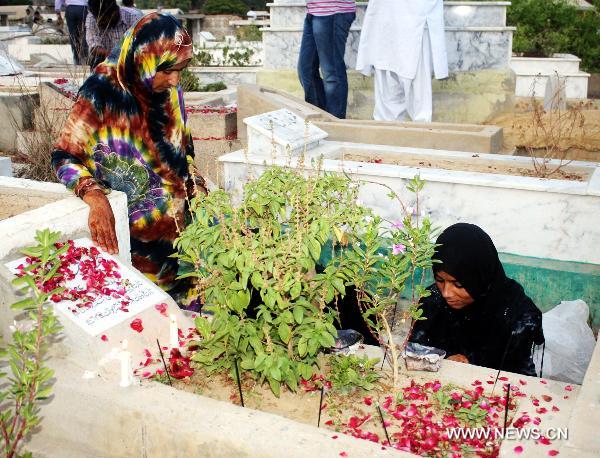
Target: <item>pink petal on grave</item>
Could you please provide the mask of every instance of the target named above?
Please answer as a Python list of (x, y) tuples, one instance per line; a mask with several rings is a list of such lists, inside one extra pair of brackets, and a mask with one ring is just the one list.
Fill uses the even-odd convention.
[(101, 340), (105, 342), (109, 341), (108, 340), (108, 337), (104, 334), (101, 336)]
[(514, 447), (514, 449), (513, 449), (515, 453), (519, 454), (523, 452), (523, 447), (519, 445), (519, 446)]
[(143, 330), (142, 320), (140, 318), (136, 318), (130, 323), (130, 327), (134, 330), (139, 333), (141, 333)]
[(566, 385), (564, 389), (567, 391), (572, 391), (573, 389), (574, 388), (570, 385)]
[(555, 456), (559, 454), (559, 451), (557, 450), (549, 450), (548, 453), (549, 456)]

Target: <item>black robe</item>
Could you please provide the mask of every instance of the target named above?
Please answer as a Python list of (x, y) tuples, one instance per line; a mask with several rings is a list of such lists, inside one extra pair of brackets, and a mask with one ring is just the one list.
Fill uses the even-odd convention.
[(436, 240), (440, 245), (434, 254), (434, 272), (443, 271), (456, 278), (474, 299), (473, 303), (461, 309), (454, 309), (448, 306), (435, 284), (430, 286), (431, 295), (422, 301), (423, 316), (427, 319), (415, 321), (410, 341), (446, 350), (448, 356), (459, 354), (465, 355), (471, 364), (528, 375), (536, 375), (532, 355), (533, 344), (540, 345), (544, 342), (541, 313), (517, 282), (506, 277), (493, 243), (487, 234), (477, 226), (461, 223), (450, 227)]

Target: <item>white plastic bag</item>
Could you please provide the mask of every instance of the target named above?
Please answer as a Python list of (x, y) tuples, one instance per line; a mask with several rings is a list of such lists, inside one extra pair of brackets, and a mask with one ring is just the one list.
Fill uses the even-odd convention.
[[(563, 301), (558, 305), (542, 315), (545, 340), (545, 350), (543, 360), (543, 377), (564, 382), (581, 384), (593, 353), (596, 342), (592, 331), (587, 322), (589, 314), (589, 307), (582, 299), (573, 301)], [(536, 369), (539, 376), (542, 358), (542, 346), (535, 350), (534, 357)]]

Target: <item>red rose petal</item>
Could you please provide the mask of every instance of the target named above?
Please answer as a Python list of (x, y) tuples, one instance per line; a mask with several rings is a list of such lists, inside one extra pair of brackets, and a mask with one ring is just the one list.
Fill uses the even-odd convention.
[(552, 410), (553, 412), (557, 412), (561, 410), (556, 406), (552, 406)]
[(334, 435), (333, 437), (332, 435), (332, 439), (337, 439), (338, 437), (338, 435)]
[(559, 451), (557, 450), (549, 450), (548, 453), (549, 456), (555, 456), (559, 454)]
[(515, 453), (519, 454), (523, 452), (523, 447), (519, 445), (519, 446), (514, 447), (514, 449), (513, 449)]
[(525, 385), (528, 383), (524, 380), (521, 380), (520, 378), (519, 383), (524, 386)]
[(564, 389), (567, 391), (572, 391), (573, 389), (574, 388), (570, 385), (566, 385)]
[(550, 402), (552, 401), (552, 397), (548, 395), (541, 395), (542, 399), (546, 402)]
[(155, 309), (162, 315), (166, 317), (168, 317), (168, 312), (167, 314), (168, 307), (166, 303), (155, 304)]
[(101, 336), (101, 340), (105, 342), (109, 341), (108, 340), (108, 337), (104, 334)]
[(547, 381), (543, 379), (540, 379), (540, 383), (545, 384), (547, 384)]
[(347, 457), (348, 456), (346, 452), (344, 451), (340, 453), (339, 456), (343, 457)]
[(139, 333), (141, 333), (143, 330), (142, 320), (140, 318), (136, 318), (130, 323), (130, 327), (134, 330)]

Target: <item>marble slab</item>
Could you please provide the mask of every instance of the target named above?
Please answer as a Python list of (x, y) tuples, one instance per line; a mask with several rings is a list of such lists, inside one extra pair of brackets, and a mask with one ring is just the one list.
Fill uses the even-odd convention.
[[(444, 22), (447, 27), (502, 26), (506, 26), (506, 9), (509, 2), (467, 2), (451, 3), (445, 2), (444, 9)], [(270, 27), (276, 28), (283, 27), (302, 27), (306, 13), (306, 7), (304, 3), (296, 1), (295, 2), (270, 4)], [(356, 18), (353, 25), (361, 27), (367, 7), (367, 3), (357, 3)]]
[[(490, 69), (503, 69), (509, 66), (512, 43), (513, 28), (505, 27), (491, 27), (487, 28), (455, 29), (446, 29), (447, 53), (450, 72), (483, 70)], [(263, 39), (265, 50), (264, 69), (289, 69), (296, 68), (302, 36), (302, 29), (264, 29), (263, 34)], [(352, 26), (346, 45), (345, 61), (348, 68), (355, 68), (360, 36), (360, 29)]]
[(319, 141), (327, 137), (326, 132), (287, 109), (278, 110), (254, 116), (244, 119), (244, 123), (248, 126), (248, 154), (273, 154), (286, 156), (290, 154), (296, 155), (305, 149), (311, 149), (317, 145)]
[(12, 162), (10, 158), (8, 157), (0, 157), (0, 176), (12, 177), (13, 172), (12, 167)]
[[(310, 163), (307, 159), (324, 154), (322, 170), (333, 172), (346, 172), (355, 179), (370, 181), (361, 190), (360, 201), (387, 220), (396, 220), (401, 209), (386, 198), (390, 188), (399, 194), (406, 205), (414, 206), (414, 196), (405, 190), (406, 181), (418, 174), (427, 182), (420, 199), (422, 211), (429, 215), (435, 225), (443, 228), (460, 221), (477, 224), (488, 232), (501, 252), (557, 260), (600, 264), (600, 233), (600, 198), (598, 194), (600, 182), (580, 182), (440, 169), (342, 161), (335, 159), (335, 142), (326, 141), (306, 156), (305, 163)], [(245, 155), (240, 151), (220, 157), (224, 172), (224, 183), (227, 190), (235, 195), (240, 190), (248, 176), (259, 176), (267, 165), (257, 156)], [(531, 162), (525, 158), (492, 156), (489, 160), (504, 161), (516, 166)], [(447, 155), (449, 160), (459, 157), (467, 159), (472, 157), (472, 153), (438, 151), (437, 155)], [(360, 145), (361, 150), (390, 151), (402, 152), (401, 148)], [(570, 163), (594, 171), (598, 166), (587, 163)], [(285, 159), (275, 158), (273, 165), (286, 165)], [(287, 166), (295, 167), (294, 162), (287, 161)], [(417, 149), (406, 149), (414, 153)]]

